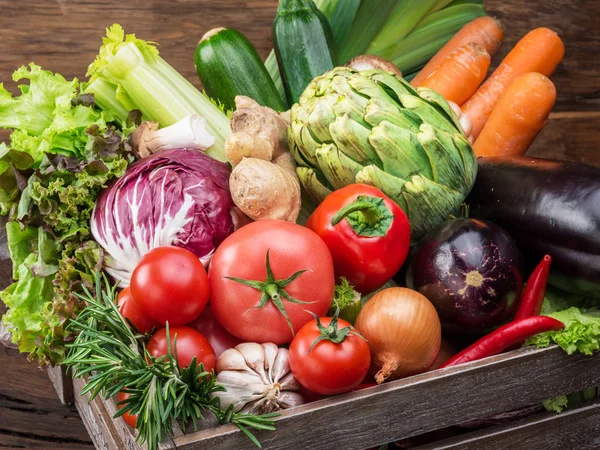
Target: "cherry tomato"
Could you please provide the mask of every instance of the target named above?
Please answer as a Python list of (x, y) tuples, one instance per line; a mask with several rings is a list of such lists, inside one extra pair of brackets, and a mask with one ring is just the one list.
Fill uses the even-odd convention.
[(375, 187), (359, 184), (351, 184), (330, 194), (316, 209), (307, 222), (306, 226), (314, 231), (324, 240), (332, 254), (337, 277), (345, 277), (362, 294), (373, 292), (392, 278), (405, 262), (410, 246), (410, 225), (407, 217), (400, 207)]
[[(332, 395), (348, 392), (354, 389), (361, 383), (368, 373), (371, 361), (370, 351), (367, 342), (361, 337), (356, 334), (356, 330), (346, 321), (333, 318), (321, 318), (317, 320), (312, 320), (303, 326), (295, 336), (289, 348), (289, 361), (292, 372), (300, 384), (311, 391), (324, 395)], [(316, 342), (319, 338), (323, 339)]]
[(227, 349), (233, 348), (242, 342), (242, 341), (229, 333), (226, 329), (221, 326), (214, 316), (209, 304), (204, 310), (199, 317), (189, 324), (187, 325), (192, 328), (193, 328), (205, 336), (213, 348), (217, 358)]
[(131, 322), (140, 333), (150, 333), (154, 328), (159, 326), (160, 324), (145, 314), (143, 312), (141, 308), (135, 300), (134, 300), (129, 287), (127, 287), (120, 292), (118, 296), (118, 303), (119, 309), (123, 317)]
[[(304, 227), (286, 221), (264, 220), (246, 225), (229, 236), (217, 249), (210, 264), (209, 275), (211, 294), (211, 307), (216, 318), (227, 331), (244, 341), (261, 343), (270, 342), (281, 344), (289, 343), (293, 337), (292, 329), (297, 330), (313, 317), (307, 311), (324, 316), (332, 302), (335, 280), (331, 255), (324, 242), (312, 231)], [(270, 277), (267, 264), (272, 271)]]
[[(128, 425), (132, 428), (136, 428), (137, 416), (138, 415), (132, 415), (128, 413), (126, 413), (121, 416), (127, 424)], [(120, 391), (117, 395), (117, 403), (119, 403), (129, 398), (130, 394), (127, 394), (122, 391)], [(123, 407), (123, 405), (119, 405), (119, 409)]]
[(143, 312), (159, 323), (164, 324), (168, 321), (170, 325), (182, 325), (188, 323), (197, 317), (206, 306), (209, 296), (209, 290), (207, 274), (200, 260), (192, 253), (185, 249), (173, 246), (157, 247), (144, 255), (132, 275), (130, 286), (133, 297), (141, 308)]
[[(216, 363), (216, 356), (214, 350), (206, 338), (199, 332), (189, 327), (183, 326), (169, 327), (170, 342), (172, 346), (174, 337), (177, 336), (176, 343), (177, 358), (181, 368), (188, 367), (194, 356), (197, 358), (197, 363), (203, 363), (204, 369), (208, 372), (214, 370)], [(156, 358), (168, 354), (168, 346), (166, 336), (166, 327), (155, 333), (151, 338), (146, 346), (149, 353)]]

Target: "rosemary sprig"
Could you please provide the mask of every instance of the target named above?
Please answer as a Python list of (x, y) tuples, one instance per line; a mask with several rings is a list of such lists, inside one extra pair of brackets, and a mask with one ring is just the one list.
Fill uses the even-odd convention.
[[(131, 395), (120, 404), (121, 408), (114, 417), (118, 417), (127, 412), (137, 415), (138, 441), (146, 444), (149, 450), (155, 450), (172, 427), (173, 420), (181, 420), (185, 427), (191, 422), (197, 429), (198, 420), (202, 420), (207, 412), (213, 413), (220, 424), (233, 423), (259, 447), (260, 443), (250, 430), (275, 430), (273, 419), (277, 413), (258, 416), (233, 412), (231, 407), (225, 410), (220, 408), (218, 399), (211, 396), (215, 392), (225, 390), (216, 381), (215, 373), (209, 373), (194, 359), (189, 367), (181, 368), (177, 362), (176, 354), (176, 337), (166, 356), (154, 358), (146, 350), (143, 343), (143, 335), (134, 333), (118, 311), (116, 300), (116, 287), (111, 285), (107, 278), (97, 274), (94, 295), (83, 285), (83, 294), (77, 294), (88, 305), (75, 319), (71, 320), (68, 329), (77, 334), (75, 341), (68, 345), (70, 349), (68, 358), (62, 363), (69, 367), (74, 378), (88, 376), (87, 384), (81, 394), (89, 392), (92, 398), (101, 393), (106, 400), (122, 390)], [(169, 328), (167, 323), (167, 342), (169, 342)]]

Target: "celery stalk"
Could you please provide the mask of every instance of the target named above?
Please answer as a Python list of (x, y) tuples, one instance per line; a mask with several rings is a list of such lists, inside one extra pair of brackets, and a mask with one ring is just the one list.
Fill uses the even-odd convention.
[(406, 38), (387, 48), (375, 53), (377, 55), (397, 63), (401, 62), (400, 70), (407, 73), (415, 70), (426, 63), (455, 33), (467, 23), (486, 14), (482, 6), (475, 4), (466, 4), (446, 8), (426, 16)]
[(403, 39), (407, 36), (438, 2), (438, 0), (421, 0), (417, 3), (412, 0), (399, 0), (387, 19), (367, 49), (367, 53), (376, 53), (394, 44)]
[[(88, 90), (98, 90), (99, 106), (104, 100), (106, 108), (122, 106), (128, 109), (139, 109), (145, 118), (158, 122), (161, 127), (168, 126), (191, 114), (199, 114), (206, 118), (208, 131), (215, 137), (215, 144), (206, 152), (211, 156), (222, 161), (227, 160), (224, 148), (225, 139), (230, 135), (229, 119), (222, 111), (158, 55), (158, 51), (152, 44), (138, 39), (133, 35), (125, 35), (120, 25), (114, 25), (107, 30), (107, 36), (97, 58), (87, 71), (91, 77)], [(116, 90), (109, 89), (110, 85), (115, 86)]]
[(399, 0), (367, 0), (362, 1), (355, 18), (345, 40), (342, 44), (338, 53), (338, 60), (342, 65), (352, 58), (365, 52), (369, 46), (372, 40), (379, 31), (398, 1)]
[(110, 112), (115, 119), (122, 123), (126, 123), (130, 109), (126, 108), (117, 98), (117, 86), (108, 82), (103, 79), (96, 79), (86, 87), (85, 92), (94, 94), (95, 104), (104, 110)]

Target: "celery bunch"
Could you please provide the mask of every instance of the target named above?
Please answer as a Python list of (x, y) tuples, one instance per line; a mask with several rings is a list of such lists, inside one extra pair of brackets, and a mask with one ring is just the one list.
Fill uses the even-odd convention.
[[(417, 2), (413, 0), (315, 0), (315, 4), (328, 18), (334, 35), (339, 64), (344, 64), (352, 58), (361, 54), (374, 54), (392, 60), (404, 74), (410, 74), (420, 69), (462, 26), (480, 16), (484, 16), (483, 0), (421, 0)], [(277, 87), (283, 94), (283, 89), (275, 55), (272, 51), (265, 64)]]
[(128, 110), (140, 109), (145, 119), (156, 121), (162, 127), (168, 126), (191, 114), (199, 114), (206, 118), (208, 131), (215, 137), (215, 143), (206, 153), (222, 162), (227, 160), (224, 148), (225, 139), (230, 135), (229, 119), (220, 108), (199, 91), (160, 56), (154, 43), (138, 39), (132, 34), (126, 35), (120, 25), (114, 24), (108, 30), (96, 60), (89, 66), (87, 74), (90, 78), (85, 92), (93, 93), (97, 104), (104, 110), (110, 112), (117, 118), (126, 117)]

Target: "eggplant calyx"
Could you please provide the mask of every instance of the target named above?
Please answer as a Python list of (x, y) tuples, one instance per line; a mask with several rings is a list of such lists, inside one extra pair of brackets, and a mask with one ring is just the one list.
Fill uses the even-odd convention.
[(326, 327), (322, 325), (319, 316), (312, 312), (308, 311), (315, 319), (317, 328), (321, 334), (318, 336), (308, 349), (307, 353), (308, 355), (318, 343), (322, 341), (327, 340), (335, 344), (339, 344), (345, 341), (348, 336), (351, 335), (357, 336), (366, 341), (366, 339), (351, 326), (345, 327), (340, 329), (338, 325), (338, 319), (340, 310), (338, 307), (328, 326)]
[(359, 196), (353, 202), (338, 211), (332, 219), (331, 223), (333, 227), (346, 218), (349, 225), (358, 236), (371, 237), (385, 237), (392, 223), (394, 216), (384, 202), (383, 198), (371, 196)]
[(266, 268), (267, 276), (265, 281), (250, 280), (234, 277), (225, 277), (225, 278), (246, 286), (252, 287), (262, 293), (260, 301), (258, 305), (247, 310), (263, 308), (270, 300), (284, 317), (294, 336), (295, 333), (293, 326), (283, 303), (283, 300), (293, 303), (300, 304), (311, 304), (316, 302), (307, 302), (296, 299), (290, 296), (285, 289), (290, 284), (302, 275), (307, 270), (299, 270), (286, 279), (276, 280), (273, 274), (270, 263), (269, 249), (266, 254)]

